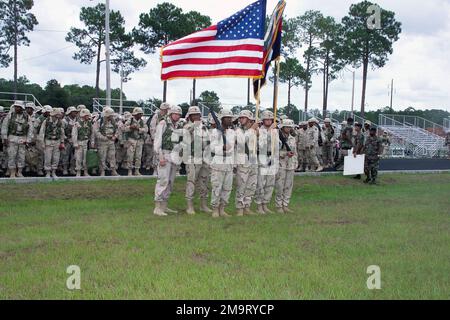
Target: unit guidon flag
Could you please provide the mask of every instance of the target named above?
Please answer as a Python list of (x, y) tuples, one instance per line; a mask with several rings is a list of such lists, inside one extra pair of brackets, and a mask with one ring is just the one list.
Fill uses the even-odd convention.
[(217, 24), (173, 42), (162, 48), (161, 53), (162, 66), (161, 79), (166, 80), (181, 78), (235, 77), (260, 78), (263, 72), (264, 38), (266, 10), (266, 0), (259, 0)]

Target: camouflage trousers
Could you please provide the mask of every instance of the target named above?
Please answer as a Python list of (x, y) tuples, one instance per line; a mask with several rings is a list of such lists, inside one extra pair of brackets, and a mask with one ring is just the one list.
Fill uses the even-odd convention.
[(224, 206), (228, 205), (232, 189), (233, 183), (233, 169), (232, 165), (224, 164), (222, 165), (216, 165), (221, 168), (219, 169), (214, 166), (211, 169), (211, 186), (212, 190), (211, 199), (211, 204), (212, 208), (218, 208), (222, 205)]
[(26, 146), (22, 143), (26, 140), (26, 136), (15, 136), (11, 135), (7, 137), (9, 142), (7, 147), (8, 163), (8, 168), (14, 170), (17, 168), (22, 170), (25, 166)]
[(114, 146), (116, 146), (115, 159), (116, 157), (116, 167), (120, 167), (119, 166), (126, 169), (128, 168), (127, 159), (127, 150), (126, 145), (121, 143), (118, 143)]
[(288, 207), (290, 202), (291, 197), (293, 188), (294, 177), (295, 171), (293, 170), (288, 170), (280, 167), (278, 173), (276, 177), (275, 190), (275, 203), (277, 208)]
[(40, 141), (36, 141), (36, 145), (37, 155), (36, 154), (37, 160), (36, 158), (37, 168), (39, 170), (43, 170), (44, 168), (44, 152), (45, 150), (44, 143)]
[(210, 169), (208, 165), (204, 163), (202, 164), (187, 164), (186, 167), (187, 173), (186, 196), (186, 200), (194, 200), (195, 190), (198, 190), (201, 199), (208, 199), (208, 180), (210, 173)]
[(389, 156), (390, 154), (390, 146), (388, 145), (383, 145), (383, 150), (382, 157), (385, 158)]
[(75, 152), (75, 169), (78, 171), (84, 170), (86, 173), (88, 169), (87, 166), (86, 156), (88, 149), (88, 140), (84, 140), (86, 141), (78, 141), (78, 148), (74, 148)]
[(320, 164), (318, 160), (317, 151), (316, 147), (311, 147), (306, 149), (306, 154), (308, 165), (309, 166), (314, 168), (318, 168), (320, 165)]
[(126, 168), (129, 169), (135, 169), (139, 170), (141, 168), (142, 162), (142, 158), (144, 142), (145, 141), (141, 140), (129, 139), (126, 144), (126, 151), (127, 159)]
[(26, 168), (32, 171), (37, 171), (39, 167), (40, 151), (37, 147), (36, 145), (32, 146), (31, 145), (27, 147), (26, 148), (26, 154), (25, 158)]
[[(177, 172), (179, 167), (178, 165), (168, 161), (164, 166), (158, 165), (158, 178), (157, 183), (155, 189), (155, 202), (164, 202), (168, 200), (172, 192)], [(170, 155), (165, 158), (168, 159)]]
[(44, 161), (44, 169), (47, 171), (57, 170), (58, 168), (60, 157), (61, 151), (59, 148), (61, 141), (59, 140), (45, 140)]
[(239, 209), (250, 208), (251, 204), (256, 192), (258, 175), (258, 165), (238, 165), (236, 175), (236, 195), (235, 199), (236, 203), (236, 208)]
[(75, 155), (73, 143), (70, 141), (66, 141), (65, 144), (65, 149), (61, 151), (61, 155), (62, 165), (65, 171), (66, 170), (71, 170), (75, 169)]
[(333, 145), (324, 145), (322, 148), (322, 154), (323, 164), (326, 166), (334, 166), (334, 149)]
[(365, 173), (367, 177), (367, 179), (375, 181), (378, 175), (379, 165), (379, 158), (370, 158), (366, 156), (365, 165)]
[(117, 165), (116, 164), (116, 146), (114, 142), (115, 141), (108, 140), (110, 141), (99, 141), (98, 146), (98, 150), (100, 161), (100, 170), (104, 170), (107, 168), (106, 163), (108, 161), (110, 169), (116, 169)]
[(305, 149), (299, 149), (298, 151), (298, 155), (299, 167), (302, 171), (305, 165), (306, 166), (307, 166), (307, 162), (306, 151)]
[(144, 145), (143, 150), (143, 164), (147, 169), (154, 168), (154, 161), (153, 157), (154, 153), (153, 148), (153, 141), (148, 142), (150, 143), (146, 142)]
[(349, 155), (349, 150), (347, 149), (340, 149), (339, 152), (339, 158), (335, 166), (337, 170), (343, 170), (344, 166), (344, 158)]
[(260, 167), (257, 179), (257, 187), (255, 199), (255, 203), (259, 205), (264, 204), (268, 205), (271, 201), (273, 195), (274, 187), (275, 187), (276, 175), (262, 175), (261, 173), (261, 169)]

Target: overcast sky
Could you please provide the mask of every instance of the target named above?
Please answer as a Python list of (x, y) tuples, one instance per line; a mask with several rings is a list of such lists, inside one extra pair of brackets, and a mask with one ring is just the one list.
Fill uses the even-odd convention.
[[(450, 111), (449, 87), (450, 81), (450, 0), (380, 0), (376, 2), (386, 9), (394, 11), (397, 19), (401, 22), (403, 31), (398, 42), (394, 46), (394, 52), (384, 68), (369, 71), (367, 98), (367, 109), (372, 110), (389, 104), (389, 86), (391, 79), (395, 78), (394, 108), (405, 108), (409, 106), (422, 109), (429, 108), (442, 108)], [(95, 64), (83, 65), (71, 58), (77, 48), (64, 40), (67, 31), (73, 26), (80, 26), (79, 13), (81, 6), (96, 5), (100, 1), (78, 0), (35, 0), (35, 6), (32, 10), (39, 22), (35, 32), (30, 33), (31, 46), (19, 48), (19, 75), (26, 75), (31, 81), (44, 85), (51, 78), (57, 79), (62, 85), (76, 83), (82, 85), (95, 85)], [(146, 68), (132, 75), (132, 80), (124, 86), (124, 91), (130, 99), (144, 99), (162, 96), (162, 85), (160, 79), (160, 64), (158, 55), (148, 56), (138, 53), (149, 61)], [(214, 24), (238, 11), (254, 0), (229, 0), (225, 1), (199, 0), (172, 0), (171, 2), (187, 11), (196, 10), (211, 17)], [(197, 81), (197, 93), (212, 89), (218, 93), (223, 103), (232, 104), (246, 104), (246, 79), (207, 79)], [(311, 9), (318, 10), (339, 20), (348, 13), (349, 5), (359, 1), (345, 0), (288, 0), (286, 11), (288, 17), (298, 16)], [(147, 12), (158, 3), (164, 1), (144, 0), (131, 0), (127, 1), (111, 0), (112, 9), (121, 11), (125, 18), (128, 31), (138, 24), (140, 13)], [(350, 72), (344, 72), (341, 77), (330, 84), (329, 109), (349, 109), (351, 102), (352, 77)], [(175, 80), (169, 82), (168, 97), (169, 101), (175, 103), (188, 102), (192, 84), (191, 80)], [(315, 77), (313, 84), (310, 107), (322, 108), (322, 93), (321, 78)], [(362, 70), (356, 70), (356, 106), (359, 107), (361, 98)], [(303, 88), (293, 89), (292, 101), (295, 105), (303, 107), (304, 95)], [(263, 106), (271, 107), (272, 87), (266, 87), (262, 93)], [(280, 89), (280, 106), (287, 105), (287, 88), (283, 86)], [(0, 77), (13, 78), (12, 68), (0, 69)], [(115, 88), (120, 86), (120, 77), (113, 72), (111, 85)], [(267, 12), (272, 12), (277, 0), (268, 0)], [(105, 72), (102, 68), (101, 86), (104, 87)]]

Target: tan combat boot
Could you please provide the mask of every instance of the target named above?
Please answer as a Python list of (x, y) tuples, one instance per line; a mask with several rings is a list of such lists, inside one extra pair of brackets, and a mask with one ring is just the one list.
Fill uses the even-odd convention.
[(88, 170), (84, 170), (84, 177), (90, 177), (90, 176), (88, 172)]
[(81, 170), (77, 170), (76, 172), (76, 176), (77, 178), (81, 177)]
[(212, 210), (208, 207), (207, 203), (207, 199), (201, 199), (201, 205), (200, 207), (202, 212), (208, 213), (212, 213)]
[(221, 205), (219, 208), (219, 212), (220, 216), (225, 217), (230, 217), (230, 215), (225, 212), (225, 205)]
[(241, 217), (244, 216), (244, 209), (237, 209), (237, 216)]
[(24, 177), (22, 173), (22, 168), (18, 168), (17, 173), (17, 177), (19, 178), (23, 178)]
[(266, 214), (266, 213), (262, 204), (258, 204), (257, 208), (257, 212), (262, 215)]
[(133, 172), (132, 169), (128, 169), (128, 175), (129, 177), (133, 176)]
[(105, 170), (103, 169), (100, 170), (100, 175), (101, 177), (105, 177)]
[(212, 217), (215, 218), (219, 218), (220, 216), (219, 208), (213, 208), (212, 213)]
[(284, 207), (277, 207), (276, 211), (277, 209), (277, 213), (284, 214), (285, 212), (283, 208)]
[(10, 178), (16, 178), (16, 170), (14, 169), (10, 169)]
[(111, 170), (111, 175), (114, 176), (119, 176), (119, 174), (118, 174), (116, 169), (115, 168)]
[(138, 176), (142, 176), (139, 169), (135, 169), (135, 171), (134, 175), (140, 177)]
[(52, 170), (52, 174), (51, 174), (53, 178), (57, 178), (56, 171), (57, 170)]
[(322, 166), (319, 166), (315, 172), (322, 172), (324, 169)]
[(244, 214), (247, 215), (253, 216), (257, 214), (255, 213), (252, 211), (251, 211), (250, 207), (246, 207), (245, 209), (244, 207)]
[(187, 200), (187, 214), (190, 215), (195, 215), (196, 213), (194, 207), (194, 205), (192, 200)]
[(287, 213), (292, 213), (294, 212), (290, 209), (288, 209), (290, 208), (286, 206), (284, 207), (283, 208), (284, 212)]
[(154, 215), (159, 216), (167, 216), (167, 215), (164, 211), (164, 207), (162, 202), (155, 202), (155, 204)]
[(51, 171), (46, 171), (46, 178), (50, 178), (51, 176)]
[(267, 204), (263, 204), (263, 208), (265, 212), (269, 214), (274, 214), (272, 213), (274, 212), (269, 209)]

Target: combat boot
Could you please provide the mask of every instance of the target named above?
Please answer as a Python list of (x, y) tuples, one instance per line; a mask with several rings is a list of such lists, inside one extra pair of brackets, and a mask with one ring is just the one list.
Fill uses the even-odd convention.
[(246, 207), (245, 209), (244, 207), (244, 214), (247, 215), (253, 216), (257, 214), (255, 213), (252, 211), (251, 211), (250, 207)]
[(366, 178), (364, 181), (365, 184), (367, 184), (372, 180), (370, 178)]
[(88, 172), (88, 170), (84, 170), (84, 177), (90, 177), (90, 176)]
[(17, 178), (23, 178), (24, 177), (22, 173), (22, 169), (20, 167), (17, 171)]
[(39, 169), (37, 173), (39, 177), (40, 176), (44, 176), (44, 173), (42, 169)]
[(284, 214), (285, 212), (283, 208), (284, 207), (277, 207), (276, 211), (277, 209), (277, 213), (279, 213)]
[(164, 206), (163, 202), (158, 202), (158, 200), (155, 204), (154, 215), (159, 216), (167, 216), (167, 215), (164, 211)]
[(225, 205), (221, 205), (219, 208), (219, 212), (220, 216), (225, 217), (230, 217), (230, 215), (225, 212)]
[(263, 204), (263, 208), (266, 213), (269, 214), (273, 214), (273, 210), (272, 212), (268, 207), (267, 204)]
[(70, 169), (69, 172), (70, 175), (75, 175), (76, 173), (77, 172), (73, 169)]
[(76, 176), (77, 178), (81, 177), (81, 170), (77, 170), (76, 172)]
[(208, 213), (212, 213), (212, 210), (208, 207), (207, 203), (207, 199), (201, 199), (201, 205), (200, 207), (202, 212)]
[(111, 175), (114, 176), (119, 176), (119, 174), (118, 174), (116, 169), (114, 168), (112, 169), (111, 170)]
[(105, 177), (105, 170), (103, 169), (100, 170), (100, 175), (101, 177)]
[(237, 209), (237, 216), (241, 217), (244, 216), (244, 209)]
[(48, 178), (51, 178), (51, 171), (46, 171), (46, 176), (44, 177)]
[(63, 171), (63, 175), (65, 176), (69, 175), (68, 169), (65, 167)]
[(52, 170), (52, 174), (50, 175), (54, 178), (57, 178), (56, 171), (57, 170)]
[(287, 213), (292, 213), (294, 212), (290, 209), (288, 209), (290, 208), (286, 206), (284, 207), (283, 208), (284, 212)]
[(319, 166), (315, 172), (322, 172), (324, 169), (322, 166)]
[(194, 207), (193, 201), (192, 200), (188, 200), (187, 203), (187, 214), (190, 215), (195, 215), (196, 213)]
[(220, 216), (219, 208), (213, 208), (212, 215), (213, 218), (219, 218)]
[(14, 169), (10, 169), (10, 178), (16, 178), (16, 170)]
[(135, 171), (134, 175), (140, 177), (138, 176), (142, 176), (139, 169), (135, 169)]
[(266, 214), (266, 213), (262, 204), (258, 204), (257, 209), (258, 207), (257, 212), (262, 215)]
[(129, 177), (133, 176), (133, 172), (132, 169), (128, 169), (128, 175)]

